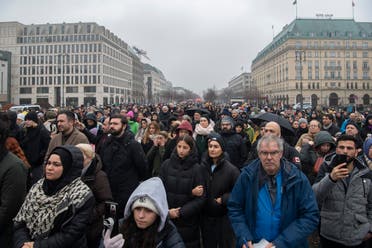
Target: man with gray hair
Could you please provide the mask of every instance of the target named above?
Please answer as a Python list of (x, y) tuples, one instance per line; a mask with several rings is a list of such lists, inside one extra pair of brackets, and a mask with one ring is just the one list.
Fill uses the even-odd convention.
[(319, 220), (319, 213), (314, 194), (307, 178), (293, 163), (283, 159), (283, 140), (279, 137), (275, 135), (266, 135), (259, 140), (257, 147), (259, 159), (253, 161), (250, 165), (243, 168), (241, 174), (232, 190), (228, 204), (228, 213), (237, 241), (237, 247), (248, 248), (253, 248), (253, 244), (260, 242), (266, 243), (265, 248), (275, 247), (307, 247), (307, 236), (311, 234), (317, 227)]

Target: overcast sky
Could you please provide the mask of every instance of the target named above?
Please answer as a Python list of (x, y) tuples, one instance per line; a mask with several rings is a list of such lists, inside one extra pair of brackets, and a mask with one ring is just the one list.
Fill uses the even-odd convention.
[[(279, 32), (285, 24), (292, 22), (296, 15), (296, 9), (292, 0), (57, 0), (0, 0), (0, 6), (1, 10), (0, 21), (16, 21), (26, 24), (35, 24), (71, 22), (95, 22), (106, 27), (130, 45), (134, 45), (146, 51), (152, 61), (143, 60), (162, 70), (166, 78), (176, 86), (182, 86), (201, 94), (203, 90), (214, 86), (219, 89), (227, 86), (228, 81), (242, 72), (242, 67), (249, 72), (252, 60), (256, 57), (257, 53), (270, 43), (273, 37), (273, 25), (275, 35)], [(352, 0), (298, 0), (298, 17), (315, 18), (316, 13), (333, 14), (333, 18), (352, 18)], [(372, 0), (355, 0), (355, 19), (359, 21), (372, 22)]]

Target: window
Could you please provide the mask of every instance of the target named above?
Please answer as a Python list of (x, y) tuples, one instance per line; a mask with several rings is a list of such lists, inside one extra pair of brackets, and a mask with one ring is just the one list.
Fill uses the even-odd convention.
[(368, 51), (363, 51), (362, 56), (364, 58), (368, 58)]
[(84, 87), (84, 93), (92, 93), (96, 92), (96, 86), (88, 86)]
[(78, 86), (67, 86), (66, 89), (66, 93), (78, 93)]
[(20, 94), (31, 94), (32, 92), (32, 88), (30, 87), (23, 87), (25, 88), (20, 88)]
[(48, 94), (49, 92), (49, 87), (37, 87), (37, 93), (40, 94)]

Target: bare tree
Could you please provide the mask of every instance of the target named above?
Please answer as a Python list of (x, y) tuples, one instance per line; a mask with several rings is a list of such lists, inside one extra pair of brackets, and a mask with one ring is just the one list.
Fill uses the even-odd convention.
[(215, 89), (209, 88), (204, 92), (203, 91), (203, 96), (204, 100), (210, 102), (214, 102), (217, 98), (217, 93)]

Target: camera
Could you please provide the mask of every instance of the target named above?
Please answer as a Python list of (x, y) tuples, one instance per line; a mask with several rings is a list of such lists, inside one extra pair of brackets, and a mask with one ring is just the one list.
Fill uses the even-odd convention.
[(104, 231), (108, 230), (106, 229), (112, 229), (111, 236), (112, 237), (118, 234), (119, 230), (118, 225), (117, 213), (118, 203), (109, 201), (106, 201), (105, 204), (104, 223)]

